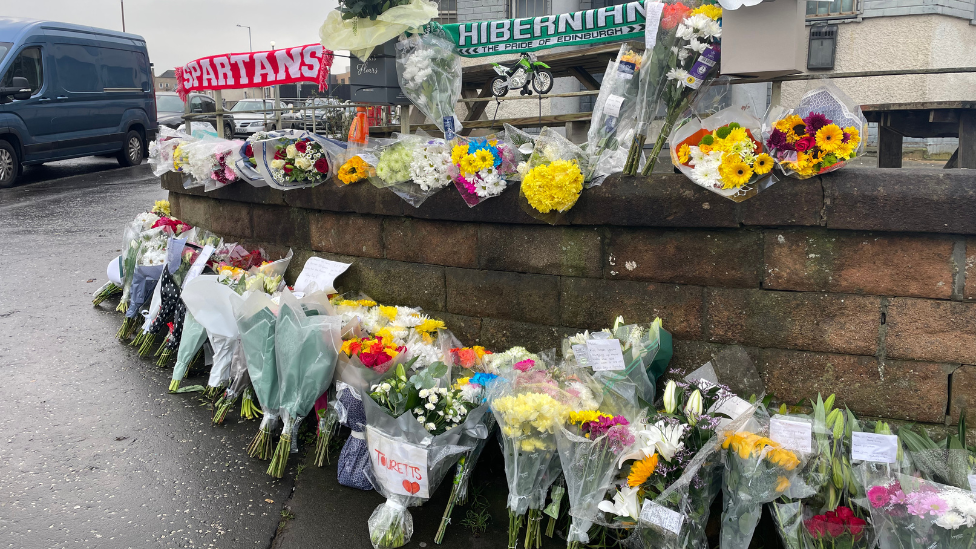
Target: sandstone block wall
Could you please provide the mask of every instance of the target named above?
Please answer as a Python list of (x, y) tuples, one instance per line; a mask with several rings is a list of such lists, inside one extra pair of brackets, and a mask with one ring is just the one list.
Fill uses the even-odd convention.
[(292, 247), (296, 255), (289, 273), (291, 281), (312, 254), (355, 263), (339, 280), (340, 290), (360, 290), (380, 301), (417, 306), (446, 321), (462, 341), (498, 349), (517, 344), (539, 349), (557, 346), (564, 335), (607, 326), (620, 313), (629, 321), (646, 322), (659, 315), (675, 337), (674, 368), (692, 370), (729, 344), (747, 347), (772, 393), (789, 402), (836, 391), (839, 402), (862, 414), (933, 423), (956, 421), (962, 410), (976, 423), (976, 177), (964, 171), (845, 170), (804, 181), (785, 180), (747, 202), (738, 205), (698, 187), (680, 175), (643, 178), (610, 177), (602, 187), (587, 190), (559, 227), (539, 223), (519, 210), (517, 188), (469, 209), (452, 188), (440, 192), (416, 210), (388, 191), (363, 184), (341, 189), (329, 183), (313, 189), (285, 192), (239, 184), (205, 195), (200, 189), (183, 189), (177, 173), (162, 177), (177, 216), (188, 222), (279, 254)]

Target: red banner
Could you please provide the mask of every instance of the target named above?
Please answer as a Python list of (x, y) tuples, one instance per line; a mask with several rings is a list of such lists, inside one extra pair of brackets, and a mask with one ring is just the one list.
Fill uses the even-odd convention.
[(195, 60), (175, 69), (178, 84), (176, 91), (185, 102), (188, 92), (204, 90), (250, 88), (309, 81), (318, 83), (320, 92), (328, 88), (327, 80), (333, 61), (333, 52), (325, 49), (320, 43), (269, 51), (216, 55)]

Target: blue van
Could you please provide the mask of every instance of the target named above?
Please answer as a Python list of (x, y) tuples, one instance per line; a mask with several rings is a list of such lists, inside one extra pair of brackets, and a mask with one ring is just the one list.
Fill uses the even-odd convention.
[(157, 127), (155, 101), (148, 53), (144, 39), (137, 35), (65, 23), (0, 17), (0, 187), (11, 186), (24, 165), (92, 155), (116, 156), (122, 166), (141, 164), (148, 152), (148, 143), (155, 138)]

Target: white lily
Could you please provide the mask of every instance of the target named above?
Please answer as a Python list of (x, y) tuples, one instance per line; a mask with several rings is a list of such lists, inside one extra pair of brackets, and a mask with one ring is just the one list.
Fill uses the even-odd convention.
[(696, 389), (689, 398), (684, 411), (685, 415), (688, 420), (690, 425), (694, 426), (700, 418), (703, 412), (703, 400), (700, 391)]
[(612, 501), (603, 501), (599, 503), (598, 508), (602, 511), (613, 514), (619, 517), (627, 517), (635, 520), (639, 519), (640, 509), (640, 504), (638, 498), (638, 492), (641, 487), (622, 487), (614, 496)]
[(675, 398), (676, 388), (677, 388), (676, 384), (673, 380), (669, 380), (666, 385), (663, 401), (666, 413), (673, 414), (677, 407), (677, 403)]
[(663, 421), (659, 421), (636, 433), (636, 439), (635, 450), (621, 456), (618, 462), (618, 469), (626, 461), (631, 459), (640, 460), (651, 456), (656, 453), (669, 462), (673, 459), (674, 455), (685, 446), (681, 439), (685, 431), (685, 425), (681, 424), (670, 425)]

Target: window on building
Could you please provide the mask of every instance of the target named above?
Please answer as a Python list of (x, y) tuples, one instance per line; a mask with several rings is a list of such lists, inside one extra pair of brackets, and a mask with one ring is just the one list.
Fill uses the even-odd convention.
[(438, 8), (438, 16), (435, 20), (441, 24), (456, 23), (458, 22), (457, 13), (457, 0), (437, 0)]
[(510, 14), (511, 18), (525, 18), (542, 16), (549, 14), (548, 4), (548, 0), (510, 0)]
[(5, 87), (13, 87), (13, 77), (25, 77), (33, 95), (37, 91), (43, 86), (43, 71), (41, 49), (36, 47), (31, 47), (22, 50), (12, 62), (9, 69), (0, 81), (0, 86)]
[(808, 1), (807, 5), (806, 18), (811, 19), (837, 17), (848, 17), (856, 15), (857, 5), (856, 0), (835, 0), (831, 1)]

